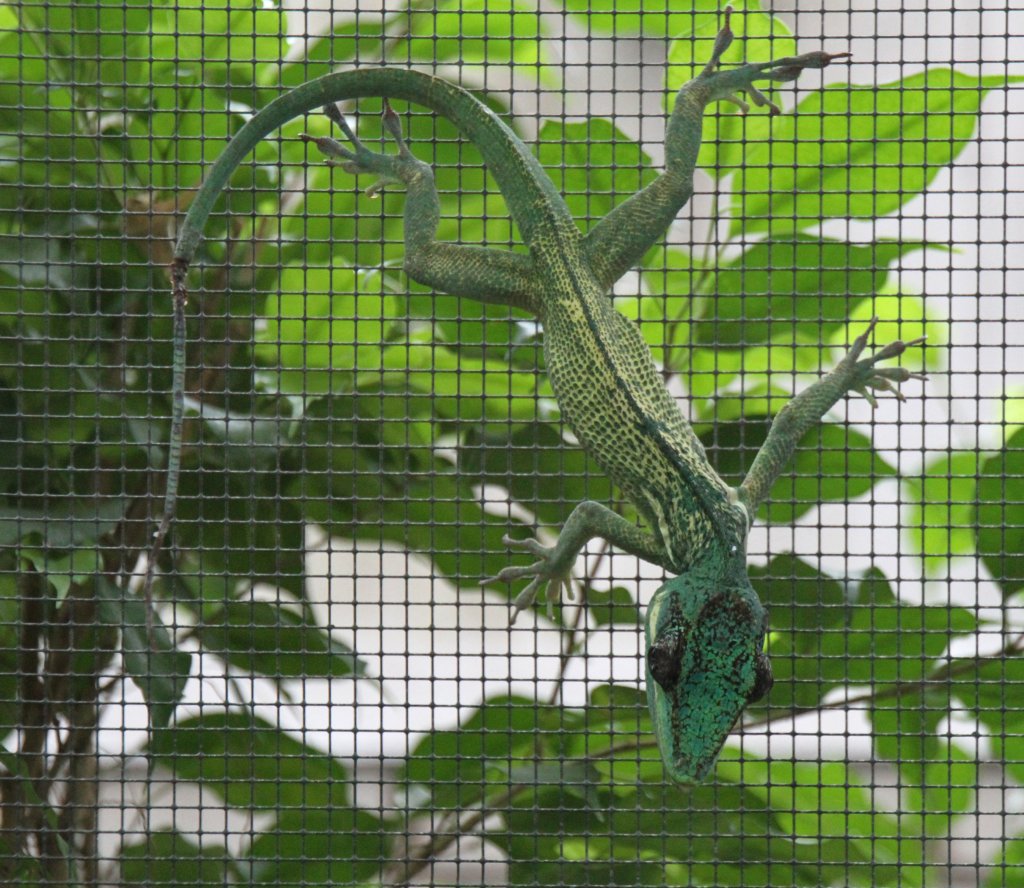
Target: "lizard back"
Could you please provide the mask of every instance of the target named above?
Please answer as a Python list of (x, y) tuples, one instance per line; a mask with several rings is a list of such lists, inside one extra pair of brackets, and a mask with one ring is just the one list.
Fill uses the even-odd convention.
[(731, 534), (739, 516), (730, 489), (708, 462), (702, 445), (666, 387), (638, 327), (618, 312), (584, 268), (563, 253), (553, 264), (551, 293), (542, 302), (539, 312), (545, 331), (545, 354), (549, 377), (564, 416), (584, 447), (639, 510), (663, 544), (675, 570), (684, 570), (693, 557), (725, 529)]

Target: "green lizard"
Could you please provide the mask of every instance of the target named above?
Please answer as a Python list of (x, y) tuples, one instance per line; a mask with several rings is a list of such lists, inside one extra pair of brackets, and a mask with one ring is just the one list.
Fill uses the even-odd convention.
[[(549, 595), (568, 583), (578, 552), (596, 536), (675, 575), (655, 593), (647, 612), (647, 690), (656, 737), (669, 775), (685, 784), (705, 777), (745, 705), (761, 697), (772, 684), (770, 664), (762, 649), (768, 618), (746, 575), (745, 542), (750, 522), (802, 436), (848, 391), (889, 390), (916, 374), (877, 363), (900, 354), (908, 345), (899, 341), (863, 358), (870, 326), (832, 372), (797, 396), (779, 413), (745, 480), (734, 490), (712, 468), (699, 441), (667, 389), (636, 326), (613, 308), (609, 288), (661, 238), (691, 194), (705, 108), (722, 99), (745, 106), (740, 94), (779, 113), (754, 84), (759, 81), (791, 82), (805, 69), (821, 69), (844, 54), (812, 53), (720, 71), (718, 62), (733, 40), (727, 12), (710, 60), (699, 75), (680, 89), (667, 129), (665, 171), (583, 235), (542, 167), (514, 133), (471, 94), (443, 80), (405, 69), (369, 68), (326, 75), (293, 89), (251, 118), (229, 143), (194, 198), (180, 233), (171, 270), (175, 311), (174, 409), (165, 509), (149, 561), (153, 565), (173, 514), (180, 466), (183, 399), (186, 275), (212, 206), (238, 164), (270, 131), (320, 105), (345, 134), (349, 147), (332, 139), (303, 136), (349, 172), (377, 174), (378, 184), (399, 183), (405, 187), (405, 270), (413, 279), (444, 292), (533, 312), (542, 324), (547, 371), (562, 412), (581, 443), (640, 512), (648, 527), (640, 528), (599, 503), (587, 501), (574, 508), (554, 546), (505, 537), (506, 544), (536, 557), (532, 565), (506, 567), (495, 580), (531, 580), (515, 601), (513, 615), (530, 606), (543, 588)], [(422, 104), (449, 119), (479, 148), (529, 249), (529, 255), (434, 240), (440, 212), (431, 166), (414, 158), (404, 139), (397, 116), (385, 100), (384, 125), (399, 147), (396, 154), (374, 153), (361, 143), (333, 103), (370, 96), (399, 98)]]

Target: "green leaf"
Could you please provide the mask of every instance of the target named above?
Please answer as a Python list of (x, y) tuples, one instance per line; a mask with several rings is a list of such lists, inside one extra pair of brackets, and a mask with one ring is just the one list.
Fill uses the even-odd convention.
[[(722, 22), (718, 14), (722, 6), (715, 0), (563, 0), (563, 6), (571, 15), (584, 23), (592, 34), (605, 34), (621, 37), (640, 35), (654, 38), (675, 37), (694, 33), (698, 28), (703, 32), (709, 29), (708, 23), (714, 16), (715, 28)], [(738, 0), (730, 5), (739, 10), (756, 10), (759, 5), (755, 0)]]
[(948, 671), (955, 676), (954, 693), (964, 704), (969, 714), (980, 721), (988, 735), (987, 739), (991, 745), (991, 760), (1002, 764), (1018, 783), (1024, 782), (1024, 683), (1024, 660), (1020, 638), (1011, 643), (1011, 636), (1003, 635), (1004, 649), (994, 656), (953, 660)]
[(742, 347), (770, 341), (776, 333), (791, 335), (789, 327), (794, 324), (808, 341), (821, 342), (845, 327), (855, 307), (880, 292), (886, 284), (892, 262), (911, 252), (926, 248), (928, 244), (885, 241), (862, 245), (799, 235), (791, 240), (761, 242), (747, 249), (740, 257), (727, 263), (702, 289), (715, 297), (707, 303), (711, 319), (695, 324), (698, 343), (720, 346)]
[(591, 692), (589, 703), (580, 722), (567, 721), (563, 724), (559, 756), (587, 762), (590, 770), (588, 781), (601, 789), (621, 797), (635, 791), (641, 783), (657, 785), (665, 780), (664, 767), (653, 734), (646, 694), (634, 687), (619, 685), (600, 685)]
[(0, 545), (12, 545), (27, 537), (35, 537), (40, 545), (48, 549), (64, 550), (89, 547), (115, 528), (123, 518), (126, 504), (122, 498), (102, 499), (70, 499), (66, 497), (23, 497), (26, 502), (41, 501), (40, 507), (0, 505)]
[[(933, 709), (938, 714), (930, 729), (950, 710), (950, 685), (936, 689), (922, 687), (916, 698), (905, 687), (897, 697), (892, 686), (899, 682), (921, 682), (935, 673), (953, 638), (975, 632), (978, 622), (966, 608), (908, 604), (897, 600), (887, 579), (875, 569), (856, 581), (830, 577), (792, 555), (775, 557), (766, 567), (750, 566), (751, 581), (768, 610), (771, 620), (768, 648), (775, 676), (774, 687), (762, 705), (768, 708), (768, 718), (784, 717), (791, 707), (815, 707), (832, 688), (854, 685), (869, 685), (876, 694), (875, 711), (888, 719), (893, 711), (903, 708)], [(882, 741), (879, 754), (902, 760)], [(928, 707), (919, 697), (928, 689)], [(836, 637), (841, 633), (845, 641), (837, 648)], [(907, 734), (892, 729), (893, 738)]]
[(878, 86), (832, 85), (808, 95), (798, 106), (795, 113), (772, 118), (766, 138), (755, 142), (736, 171), (732, 194), (730, 237), (766, 231), (776, 239), (835, 218), (877, 218), (891, 213), (923, 191), (936, 175), (960, 154), (974, 134), (981, 103), (989, 90), (1004, 87), (1008, 81), (999, 75), (977, 78), (946, 68), (935, 67), (902, 80)]
[(232, 807), (252, 809), (256, 812), (276, 813), (288, 808), (312, 810), (347, 807), (348, 772), (338, 761), (291, 737), (282, 728), (245, 711), (237, 711), (213, 712), (183, 720), (155, 731), (149, 749), (157, 762), (171, 770), (179, 780), (198, 782), (216, 794)]
[(509, 880), (516, 885), (550, 881), (562, 885), (791, 885), (798, 886), (895, 884), (903, 866), (911, 870), (903, 884), (918, 885), (921, 879), (910, 867), (922, 862), (920, 843), (902, 842), (897, 819), (875, 808), (865, 783), (839, 763), (761, 762), (749, 755), (737, 763), (727, 753), (714, 783), (684, 788), (657, 781), (619, 785), (620, 792), (600, 790), (592, 801), (564, 785), (537, 788), (535, 793), (524, 793), (507, 812), (505, 829), (495, 831), (492, 838), (510, 858)]
[(501, 485), (508, 489), (514, 501), (527, 507), (544, 525), (560, 528), (576, 504), (586, 499), (608, 502), (613, 497), (613, 488), (594, 460), (581, 448), (566, 442), (553, 423), (533, 423), (513, 430), (508, 434), (469, 435), (460, 449), (460, 471), (477, 482)]
[(925, 765), (919, 785), (912, 788), (909, 797), (913, 809), (921, 812), (925, 836), (943, 839), (948, 836), (956, 820), (975, 811), (975, 800), (980, 778), (979, 763), (974, 755), (963, 750), (956, 744), (947, 742), (942, 745), (938, 757)]
[(901, 826), (905, 836), (919, 835), (923, 838), (947, 838), (956, 819), (974, 811), (975, 790), (979, 780), (979, 764), (976, 758), (935, 733), (936, 728), (949, 714), (951, 698), (947, 687), (936, 691), (930, 690), (923, 694), (904, 694), (897, 697), (886, 697), (874, 702), (869, 713), (875, 734), (876, 756), (894, 761), (898, 768), (902, 817)]
[[(278, 284), (278, 292), (267, 295), (264, 312), (265, 326), (258, 333), (257, 356), (268, 365), (281, 368), (276, 376), (277, 388), (284, 393), (310, 395), (323, 394), (338, 388), (352, 388), (352, 373), (381, 369), (383, 350), (393, 321), (398, 315), (397, 299), (383, 292), (380, 275), (369, 276), (345, 267), (318, 268), (292, 265), (282, 270)], [(342, 374), (338, 382), (331, 381), (331, 373)]]
[(551, 66), (545, 39), (548, 35), (548, 29), (536, 4), (530, 0), (442, 0), (427, 14), (412, 15), (408, 49), (416, 60), (431, 63), (458, 59), (460, 67), (512, 65), (518, 73), (533, 69), (536, 76), (557, 84), (559, 80), (557, 69)]
[[(24, 603), (24, 592), (19, 586), (19, 573), (14, 570), (15, 560), (11, 552), (0, 560), (0, 651), (0, 725), (15, 726), (18, 720), (2, 721), (7, 714), (6, 704), (15, 702), (20, 697), (16, 687), (23, 667), (17, 666), (19, 650), (18, 637), (22, 628), (21, 619)], [(4, 729), (0, 727), (0, 741)]]
[[(195, 844), (187, 837), (173, 830), (162, 830), (150, 833), (144, 841), (122, 847), (120, 876), (125, 886), (158, 888), (163, 885), (190, 886), (197, 888), (218, 888), (243, 883), (243, 869), (230, 856), (224, 847), (204, 839), (201, 846)], [(169, 870), (170, 878), (164, 877)]]
[(1000, 850), (991, 864), (988, 876), (982, 884), (982, 888), (1024, 888), (1024, 834), (1003, 838)]
[(893, 762), (898, 766), (904, 782), (913, 787), (922, 787), (924, 783), (925, 767), (928, 762), (948, 757), (948, 747), (935, 734), (941, 720), (948, 716), (951, 700), (950, 687), (926, 693), (908, 693), (897, 696), (877, 696), (870, 704), (869, 715), (874, 731), (874, 746), (877, 757)]
[[(334, 397), (312, 405), (299, 425), (296, 440), (303, 444), (295, 450), (296, 474), (287, 481), (284, 492), (302, 506), (306, 522), (317, 522), (343, 536), (376, 542), (386, 538), (409, 550), (421, 552), (431, 557), (436, 567), (461, 585), (477, 586), (484, 577), (493, 576), (508, 564), (509, 556), (501, 538), (510, 520), (485, 513), (471, 482), (449, 462), (405, 439), (406, 426), (372, 414), (373, 407), (387, 407), (405, 415), (406, 403), (401, 399), (346, 398)], [(309, 497), (308, 478), (317, 477), (319, 496)], [(401, 446), (388, 446), (392, 439)]]
[(904, 682), (920, 682), (928, 678), (935, 670), (939, 657), (946, 653), (953, 637), (976, 632), (977, 621), (970, 611), (961, 607), (929, 605), (914, 605), (897, 600), (887, 578), (876, 569), (872, 569), (850, 590), (845, 652), (848, 657), (847, 677), (850, 684), (869, 685), (877, 696), (884, 686)]
[(205, 649), (222, 657), (236, 667), (250, 673), (262, 674), (276, 681), (289, 678), (336, 678), (365, 673), (365, 666), (346, 645), (336, 639), (326, 630), (317, 626), (285, 605), (253, 600), (235, 600), (216, 612), (202, 618), (197, 633)]
[(657, 363), (669, 370), (680, 371), (689, 365), (690, 349), (683, 347), (689, 344), (690, 331), (687, 321), (701, 310), (700, 298), (693, 295), (694, 288), (702, 277), (702, 269), (689, 254), (682, 250), (659, 247), (647, 254), (642, 263), (644, 292), (636, 297), (616, 297), (614, 301), (617, 310), (637, 323)]
[(977, 485), (976, 521), (978, 550), (987, 569), (1007, 597), (1024, 588), (1024, 497), (1020, 494), (1021, 480), (1024, 476), (1024, 428), (1013, 434), (1000, 452), (988, 458), (982, 463)]
[(94, 575), (102, 570), (102, 553), (100, 549), (87, 547), (71, 549), (65, 554), (58, 555), (26, 547), (21, 549), (19, 554), (34, 566), (36, 570), (45, 576), (46, 580), (55, 592), (54, 601), (59, 604), (64, 601), (73, 586), (87, 584)]
[[(791, 523), (822, 502), (853, 500), (867, 492), (881, 479), (895, 475), (895, 469), (873, 450), (870, 439), (845, 425), (826, 423), (812, 429), (800, 441), (790, 470), (783, 473), (773, 485), (768, 501), (761, 509), (762, 516), (771, 523)], [(732, 484), (741, 483), (767, 435), (771, 422), (766, 418), (749, 417), (740, 422), (720, 423), (701, 435), (715, 469)]]
[(465, 349), (456, 349), (430, 342), (426, 335), (417, 341), (388, 345), (383, 354), (383, 378), (378, 374), (362, 373), (356, 383), (363, 392), (379, 387), (382, 380), (405, 386), (407, 391), (419, 395), (438, 418), (476, 423), (485, 420), (501, 423), (529, 421), (536, 417), (538, 376), (534, 373), (524, 373), (497, 359), (481, 359)]
[(533, 761), (537, 755), (537, 744), (543, 741), (542, 727), (557, 731), (559, 709), (545, 709), (534, 700), (503, 696), (489, 699), (455, 730), (431, 732), (418, 743), (407, 760), (404, 773), (408, 798), (417, 800), (417, 807), (429, 810), (440, 808), (466, 809), (487, 795), (489, 779), (527, 758)]
[[(17, 287), (20, 292), (21, 311), (25, 311), (25, 299), (31, 299), (37, 310), (41, 310), (47, 300), (39, 293), (33, 297), (25, 291), (32, 289), (66, 289), (74, 286), (71, 271), (63, 262), (70, 261), (70, 255), (59, 248), (56, 256), (54, 245), (42, 239), (27, 239), (22, 236), (0, 235), (0, 273), (3, 277), (5, 286)], [(9, 314), (6, 310), (2, 314), (13, 326), (18, 320), (15, 306), (11, 304)]]
[[(0, 747), (0, 772), (12, 798), (22, 798), (33, 811), (43, 829), (37, 829), (37, 835), (60, 835), (60, 814), (36, 791), (36, 780), (25, 757)], [(0, 852), (6, 868), (5, 875), (9, 878), (21, 879), (13, 884), (26, 885), (43, 885), (49, 880), (44, 870), (51, 869), (43, 863), (52, 865), (52, 862), (26, 854), (24, 837), (11, 830), (4, 830), (0, 837)], [(65, 842), (59, 841), (58, 846), (69, 866), (75, 862)], [(12, 708), (10, 726), (13, 731), (22, 707)], [(11, 672), (19, 667), (14, 665)], [(9, 699), (13, 700), (15, 692)]]
[[(195, 187), (202, 179), (205, 166), (213, 163), (221, 154), (234, 129), (241, 125), (242, 116), (230, 106), (229, 96), (215, 88), (187, 90), (168, 85), (154, 87), (147, 104), (149, 115), (128, 118), (126, 134), (127, 163), (134, 177), (132, 187), (151, 187), (161, 191), (183, 190)], [(251, 202), (251, 196), (232, 189), (225, 199), (232, 210), (239, 210), (241, 200)], [(233, 184), (241, 184), (245, 177), (251, 177), (251, 167), (243, 163), (238, 179), (233, 178)], [(257, 157), (265, 156), (269, 148), (262, 148), (256, 152)], [(174, 157), (175, 163), (167, 163), (167, 157)]]
[(191, 670), (192, 658), (190, 654), (176, 648), (173, 640), (156, 612), (149, 612), (145, 601), (124, 589), (117, 587), (99, 573), (95, 579), (99, 619), (104, 623), (120, 632), (123, 659), (126, 670), (146, 700), (151, 725), (156, 728), (166, 727), (181, 699)]
[(867, 437), (843, 425), (826, 423), (811, 431), (801, 442), (794, 459), (792, 472), (785, 474), (773, 485), (765, 519), (772, 523), (790, 523), (817, 503), (837, 500), (851, 501), (866, 493), (881, 479), (895, 475), (895, 469), (876, 452)]
[[(54, 80), (73, 80), (78, 90), (88, 91), (102, 84), (106, 98), (116, 101), (110, 91), (133, 81), (125, 79), (134, 66), (126, 63), (140, 47), (143, 35), (149, 34), (152, 17), (152, 4), (146, 0), (129, 0), (123, 3), (112, 0), (93, 0), (89, 2), (58, 1), (45, 6), (32, 4), (17, 5), (23, 27), (31, 29), (46, 46), (53, 65)], [(74, 78), (68, 76), (73, 67)]]
[(588, 614), (598, 626), (629, 624), (634, 625), (641, 625), (643, 621), (642, 613), (632, 593), (627, 589), (617, 586), (610, 589), (588, 589), (585, 605)]
[(1003, 400), (1000, 406), (1000, 414), (997, 420), (1004, 428), (1004, 440), (1008, 440), (1011, 435), (1024, 426), (1024, 387), (1008, 385), (1004, 391)]
[[(164, 15), (156, 16), (151, 30), (163, 38), (154, 53), (155, 58), (171, 60), (174, 52), (182, 53), (175, 59), (179, 81), (200, 83), (207, 88), (230, 86), (236, 102), (255, 107), (257, 95), (253, 89), (260, 81), (273, 81), (272, 69), (288, 56), (288, 27), (282, 7), (276, 4), (259, 5), (247, 0), (223, 0), (217, 5), (186, 3), (177, 4)], [(183, 54), (190, 50), (198, 50), (197, 55)], [(201, 34), (200, 42), (189, 38)]]
[(917, 886), (922, 885), (923, 843), (905, 838), (899, 820), (875, 805), (866, 782), (843, 762), (794, 762), (779, 760), (765, 762), (746, 754), (739, 760), (731, 759), (727, 751), (719, 761), (716, 776), (719, 780), (737, 783), (760, 802), (752, 803), (769, 809), (774, 832), (793, 841), (796, 860), (832, 869), (834, 876), (809, 883), (816, 885), (852, 882), (856, 885), (884, 885)]
[(382, 862), (394, 858), (393, 839), (380, 820), (367, 811), (350, 806), (333, 806), (323, 811), (309, 804), (300, 808), (283, 812), (273, 828), (258, 833), (249, 850), (253, 861), (252, 882), (247, 884), (281, 887), (287, 885), (366, 885), (375, 884)]
[(384, 35), (384, 21), (363, 18), (348, 18), (340, 17), (329, 34), (307, 38), (305, 51), (299, 59), (290, 60), (280, 68), (280, 75), (276, 85), (283, 90), (292, 89), (310, 80), (334, 71), (340, 63), (355, 61), (382, 55), (382, 43)]
[(778, 709), (784, 711), (792, 707), (811, 707), (818, 704), (832, 688), (846, 684), (846, 656), (833, 648), (834, 633), (842, 628), (846, 618), (846, 596), (843, 584), (792, 554), (777, 555), (764, 567), (751, 565), (748, 572), (754, 587), (768, 611), (771, 623), (767, 651), (771, 658), (774, 680), (770, 694), (752, 709), (767, 708), (769, 718)]
[(182, 474), (177, 512), (173, 530), (175, 544), (200, 559), (196, 567), (205, 582), (219, 579), (221, 593), (211, 596), (220, 599), (231, 596), (239, 581), (249, 585), (262, 581), (287, 589), (298, 599), (304, 594), (304, 528), (299, 503), (281, 494), (288, 475), (277, 466), (258, 471), (250, 465), (225, 472), (225, 458), (232, 453), (233, 447), (218, 448), (209, 442), (198, 451), (205, 464), (199, 471), (188, 465)]
[(581, 123), (545, 122), (540, 131), (537, 154), (558, 191), (564, 196), (572, 214), (578, 220), (603, 218), (618, 204), (642, 189), (657, 176), (641, 146), (617, 129), (610, 120), (595, 117)]
[(984, 455), (976, 451), (955, 451), (931, 460), (924, 466), (920, 477), (904, 477), (903, 482), (909, 501), (902, 524), (905, 537), (912, 550), (923, 556), (928, 572), (937, 572), (945, 568), (953, 557), (970, 555), (974, 552), (976, 531), (974, 517), (979, 468)]

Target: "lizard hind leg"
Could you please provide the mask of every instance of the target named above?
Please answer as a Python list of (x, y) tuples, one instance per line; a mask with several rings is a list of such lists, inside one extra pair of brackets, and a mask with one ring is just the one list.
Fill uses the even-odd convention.
[(364, 173), (376, 174), (379, 178), (366, 192), (368, 196), (375, 196), (386, 184), (397, 183), (407, 184), (425, 174), (430, 175), (429, 165), (417, 159), (410, 151), (402, 133), (399, 118), (385, 98), (382, 118), (385, 128), (397, 144), (400, 151), (395, 156), (372, 151), (360, 140), (337, 107), (333, 104), (323, 107), (324, 114), (341, 129), (352, 148), (330, 137), (316, 137), (303, 133), (300, 138), (315, 145), (328, 158), (327, 164), (338, 166), (353, 174)]

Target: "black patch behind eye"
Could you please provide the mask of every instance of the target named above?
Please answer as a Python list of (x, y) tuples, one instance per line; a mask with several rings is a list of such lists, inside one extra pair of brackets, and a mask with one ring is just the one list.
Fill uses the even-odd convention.
[(652, 676), (664, 690), (671, 691), (678, 681), (681, 673), (681, 662), (685, 648), (683, 633), (678, 630), (672, 630), (661, 635), (652, 643), (647, 652), (647, 664)]
[(755, 658), (755, 684), (748, 697), (748, 702), (753, 703), (763, 698), (773, 686), (774, 679), (770, 660), (765, 653), (759, 651)]

